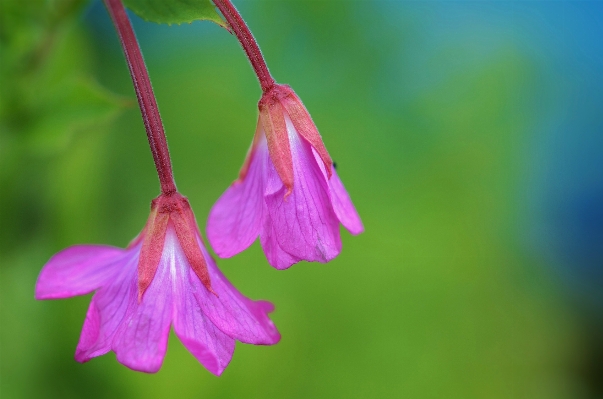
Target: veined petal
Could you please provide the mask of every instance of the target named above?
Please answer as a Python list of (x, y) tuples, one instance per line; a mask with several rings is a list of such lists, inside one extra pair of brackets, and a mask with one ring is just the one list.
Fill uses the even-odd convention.
[(356, 235), (362, 233), (364, 229), (362, 222), (352, 202), (350, 197), (342, 183), (334, 167), (331, 165), (332, 171), (331, 178), (328, 180), (324, 165), (321, 161), (320, 155), (313, 148), (312, 151), (316, 161), (328, 182), (331, 201), (334, 210), (339, 220), (343, 225), (351, 234)]
[(188, 271), (188, 265), (177, 263), (177, 257), (173, 255), (172, 264), (175, 271), (174, 286), (174, 312), (173, 323), (175, 332), (184, 345), (193, 355), (200, 362), (211, 372), (220, 376), (231, 360), (235, 347), (235, 340), (218, 329), (203, 312), (193, 293), (193, 287), (198, 286), (198, 276)]
[(113, 276), (112, 280), (99, 289), (94, 295), (89, 307), (76, 351), (75, 359), (80, 362), (85, 362), (97, 356), (103, 355), (112, 349), (112, 342), (120, 326), (131, 314), (137, 302), (136, 297), (137, 293), (136, 274), (141, 243), (125, 251), (126, 255), (119, 264), (119, 271)]
[[(339, 231), (339, 221), (331, 205), (328, 184), (312, 153), (312, 146), (298, 135), (289, 118), (285, 117), (286, 121), (294, 164), (295, 182), (292, 193), (284, 199), (285, 187), (278, 180), (278, 176), (269, 164), (265, 198), (267, 207), (271, 219), (272, 231), (265, 226), (261, 236), (271, 236), (272, 240), (262, 239), (263, 243), (271, 242), (275, 240), (280, 248), (294, 258), (312, 261), (327, 262), (337, 256), (341, 249), (341, 243)], [(272, 246), (270, 250), (274, 251), (276, 247)], [(279, 269), (284, 266), (279, 264)]]
[(278, 242), (274, 226), (269, 216), (267, 216), (264, 225), (260, 239), (261, 245), (264, 252), (270, 265), (279, 270), (283, 270), (288, 268), (292, 265), (302, 260), (301, 258), (295, 257), (283, 250)]
[(275, 308), (268, 302), (251, 300), (242, 295), (226, 278), (217, 267), (214, 261), (205, 249), (199, 237), (198, 238), (199, 244), (207, 262), (212, 281), (212, 288), (218, 296), (211, 293), (204, 287), (194, 273), (190, 270), (191, 288), (204, 314), (212, 321), (214, 325), (227, 335), (244, 343), (260, 345), (271, 345), (277, 343), (280, 339), (280, 334), (267, 314)]
[(344, 186), (333, 167), (331, 179), (329, 181), (329, 185), (332, 203), (334, 210), (339, 220), (350, 233), (356, 235), (362, 233), (364, 229), (362, 222)]
[(116, 247), (89, 245), (78, 245), (66, 249), (53, 256), (46, 264), (41, 271), (36, 284), (35, 299), (55, 299), (87, 294), (99, 288), (115, 274), (123, 264), (125, 251)]
[(265, 210), (265, 205), (263, 197), (266, 168), (268, 153), (265, 138), (263, 138), (256, 149), (244, 179), (235, 181), (218, 200), (211, 210), (207, 221), (207, 236), (213, 248), (220, 257), (226, 258), (234, 255), (249, 247), (259, 235), (262, 225), (262, 221)]
[[(175, 235), (171, 227), (168, 227), (162, 255), (154, 277), (140, 302), (136, 299), (136, 280), (133, 278), (134, 301), (129, 300), (129, 308), (124, 319), (114, 337), (112, 347), (119, 362), (134, 370), (150, 373), (156, 372), (160, 369), (166, 352), (169, 332), (173, 311), (173, 297), (172, 293), (175, 275)], [(125, 297), (130, 298), (131, 294)]]

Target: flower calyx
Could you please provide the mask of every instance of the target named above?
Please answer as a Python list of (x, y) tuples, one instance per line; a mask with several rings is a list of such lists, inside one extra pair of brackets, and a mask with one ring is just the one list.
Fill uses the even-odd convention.
[(217, 296), (211, 287), (211, 283), (206, 261), (200, 248), (197, 239), (198, 229), (195, 218), (187, 198), (175, 192), (170, 194), (163, 194), (153, 200), (151, 204), (151, 213), (144, 229), (140, 236), (131, 245), (136, 244), (142, 240), (142, 245), (138, 265), (138, 301), (142, 301), (143, 295), (152, 282), (162, 256), (168, 227), (174, 228), (177, 237), (183, 251), (191, 267), (206, 289)]
[[(323, 162), (329, 179), (332, 174), (332, 160), (310, 115), (297, 95), (288, 85), (275, 84), (264, 92), (258, 104), (259, 114), (259, 119), (253, 146), (259, 141), (258, 136), (263, 128), (265, 134), (270, 157), (279, 176), (287, 189), (286, 196), (292, 192), (294, 180), (293, 162), (289, 134), (299, 134), (311, 145), (318, 154)], [(288, 131), (287, 120), (291, 123), (295, 132)], [(243, 178), (247, 167), (244, 166), (241, 174)], [(251, 159), (252, 154), (247, 158)]]

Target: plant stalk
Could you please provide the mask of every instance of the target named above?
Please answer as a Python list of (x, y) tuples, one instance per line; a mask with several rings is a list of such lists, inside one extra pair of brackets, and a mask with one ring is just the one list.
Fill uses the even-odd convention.
[(176, 192), (176, 187), (164, 129), (145, 63), (137, 40), (128, 16), (121, 0), (103, 0), (116, 28), (126, 59), (140, 108), (148, 139), (160, 182), (162, 194), (169, 195)]
[(243, 48), (258, 78), (263, 92), (267, 92), (274, 86), (275, 82), (269, 71), (265, 61), (257, 43), (247, 25), (235, 7), (230, 0), (212, 0), (226, 20)]

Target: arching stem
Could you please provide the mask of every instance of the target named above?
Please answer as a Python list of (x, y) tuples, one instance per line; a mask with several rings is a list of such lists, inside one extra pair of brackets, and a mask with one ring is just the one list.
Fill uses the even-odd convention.
[(230, 0), (212, 0), (226, 20), (242, 46), (258, 78), (263, 92), (266, 92), (272, 88), (275, 82), (269, 71), (265, 61), (257, 43), (251, 32), (239, 13)]
[(148, 139), (160, 182), (162, 193), (168, 195), (176, 192), (176, 188), (165, 133), (145, 63), (141, 53), (139, 45), (121, 0), (104, 0), (106, 6), (116, 28), (127, 62), (142, 115)]

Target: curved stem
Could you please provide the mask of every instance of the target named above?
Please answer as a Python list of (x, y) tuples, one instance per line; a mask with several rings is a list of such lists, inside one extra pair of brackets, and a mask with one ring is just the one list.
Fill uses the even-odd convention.
[(257, 43), (251, 32), (239, 13), (230, 0), (212, 0), (226, 20), (242, 46), (258, 78), (263, 92), (267, 92), (276, 83), (271, 75)]
[(132, 27), (121, 0), (104, 0), (106, 6), (118, 33), (129, 69), (142, 115), (150, 147), (158, 174), (162, 193), (168, 195), (176, 192), (176, 188), (165, 134), (155, 97), (141, 51)]

